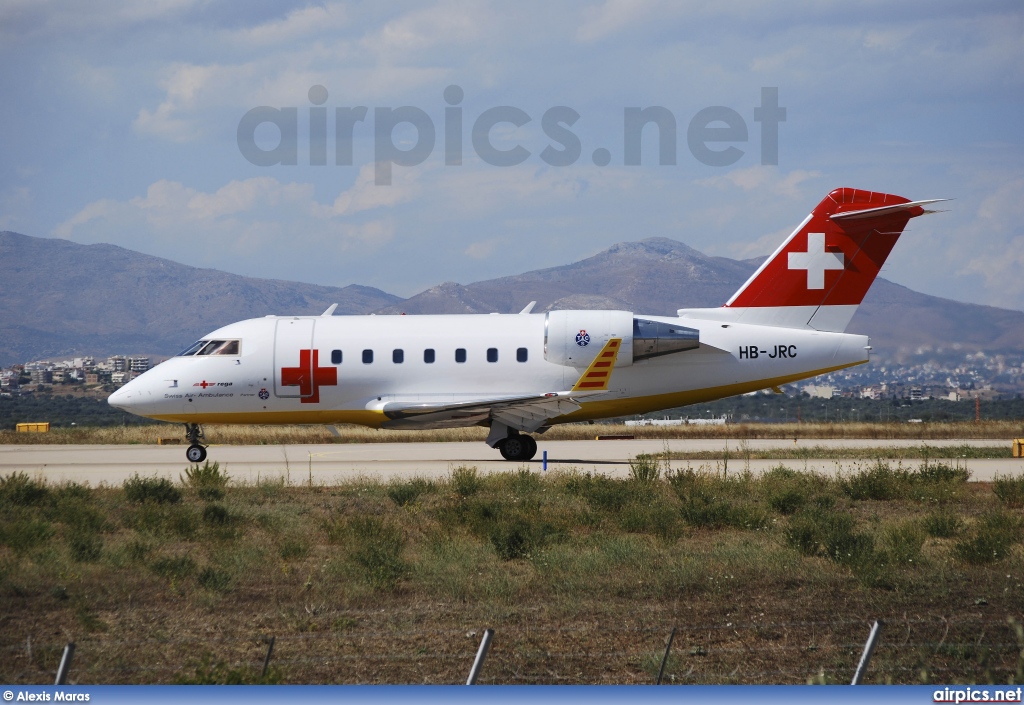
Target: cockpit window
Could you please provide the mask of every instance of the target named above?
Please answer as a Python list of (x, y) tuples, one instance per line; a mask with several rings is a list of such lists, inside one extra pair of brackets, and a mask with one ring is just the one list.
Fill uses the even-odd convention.
[(190, 356), (225, 355), (236, 356), (240, 354), (240, 340), (202, 340), (197, 342), (178, 355), (180, 356)]
[(194, 343), (190, 346), (178, 354), (178, 356), (191, 356), (196, 354), (208, 341), (201, 340)]

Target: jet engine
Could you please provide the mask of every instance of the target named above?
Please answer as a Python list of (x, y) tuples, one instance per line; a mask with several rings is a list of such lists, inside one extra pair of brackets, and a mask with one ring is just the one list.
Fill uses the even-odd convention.
[(606, 310), (568, 310), (547, 312), (545, 320), (544, 356), (547, 361), (569, 367), (586, 368), (610, 339), (619, 337), (622, 341), (616, 367), (626, 367), (637, 361), (699, 348), (699, 331), (679, 324), (634, 317), (633, 312)]

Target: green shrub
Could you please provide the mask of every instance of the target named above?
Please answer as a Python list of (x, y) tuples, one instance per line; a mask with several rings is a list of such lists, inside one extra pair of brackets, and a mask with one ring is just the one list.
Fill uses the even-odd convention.
[(1014, 543), (1021, 541), (1021, 531), (1020, 520), (1014, 515), (998, 511), (982, 515), (973, 532), (956, 543), (954, 550), (956, 555), (967, 563), (982, 564), (1001, 560), (1008, 555)]
[(467, 498), (477, 493), (481, 488), (483, 483), (479, 476), (475, 467), (459, 466), (452, 471), (449, 480), (449, 484), (456, 494), (463, 498)]
[(104, 514), (78, 497), (71, 496), (67, 497), (59, 497), (51, 511), (47, 512), (47, 516), (54, 521), (62, 523), (79, 531), (94, 533), (101, 531), (105, 528), (107, 523)]
[(613, 513), (619, 513), (629, 502), (649, 500), (653, 493), (653, 488), (628, 480), (611, 478), (604, 475), (587, 473), (574, 473), (565, 479), (565, 489), (569, 494), (581, 497), (595, 510)]
[(818, 510), (809, 510), (792, 517), (785, 531), (786, 542), (806, 556), (824, 556), (840, 564), (855, 565), (865, 563), (873, 558), (874, 542), (871, 536), (855, 531), (854, 517), (846, 512), (830, 512)]
[(510, 560), (528, 558), (533, 551), (537, 543), (534, 529), (528, 521), (521, 516), (494, 523), (490, 533), (489, 538), (498, 556), (503, 560)]
[(205, 523), (221, 526), (228, 524), (230, 520), (230, 516), (228, 510), (222, 504), (209, 504), (203, 508), (202, 518)]
[(196, 569), (196, 565), (192, 558), (186, 555), (180, 556), (163, 556), (154, 560), (150, 567), (157, 575), (174, 580), (180, 580), (193, 574)]
[(180, 491), (167, 478), (150, 477), (142, 478), (137, 473), (123, 483), (126, 498), (130, 501), (138, 503), (153, 503), (160, 504), (180, 502), (182, 496)]
[(99, 535), (83, 532), (74, 532), (70, 537), (68, 542), (71, 556), (75, 561), (82, 562), (95, 562), (100, 559), (102, 552), (103, 540)]
[(969, 480), (971, 473), (966, 467), (954, 466), (947, 463), (924, 463), (913, 476), (913, 479), (918, 482), (927, 483), (964, 483)]
[(67, 482), (57, 487), (54, 493), (58, 500), (72, 499), (86, 501), (93, 499), (92, 490), (87, 486), (73, 482)]
[(925, 540), (925, 533), (916, 522), (906, 522), (898, 525), (887, 527), (884, 532), (885, 546), (885, 553), (883, 560), (888, 563), (903, 564), (920, 563), (922, 546)]
[(422, 478), (414, 478), (407, 481), (395, 479), (388, 483), (386, 492), (389, 498), (398, 506), (405, 506), (415, 503), (421, 495), (435, 491), (435, 485), (433, 481)]
[(33, 479), (23, 472), (16, 472), (0, 479), (0, 504), (22, 506), (31, 506), (43, 504), (49, 498), (50, 490), (43, 481)]
[(964, 524), (959, 516), (948, 511), (938, 511), (925, 516), (923, 522), (923, 528), (928, 535), (937, 538), (950, 538), (956, 536)]
[(308, 554), (310, 549), (309, 541), (303, 536), (299, 535), (288, 535), (283, 538), (278, 547), (278, 553), (283, 560), (292, 560), (305, 558)]
[(200, 522), (198, 514), (193, 508), (186, 505), (164, 505), (147, 502), (138, 507), (127, 511), (122, 518), (122, 523), (128, 528), (155, 536), (164, 537), (174, 536), (184, 539), (191, 539), (195, 537), (198, 531)]
[(793, 488), (785, 488), (773, 493), (768, 496), (768, 505), (775, 511), (784, 515), (792, 515), (803, 507), (807, 502), (807, 497), (805, 493), (799, 489)]
[(540, 475), (527, 468), (521, 468), (515, 472), (510, 474), (509, 482), (511, 491), (519, 496), (535, 493), (543, 488), (543, 481)]
[(638, 454), (634, 459), (629, 460), (630, 470), (630, 477), (633, 481), (641, 483), (653, 483), (658, 481), (661, 476), (661, 459), (657, 456), (650, 454)]
[(994, 480), (993, 485), (993, 491), (1002, 503), (1009, 507), (1018, 508), (1024, 506), (1024, 475), (1016, 477), (997, 475)]
[(226, 488), (229, 478), (226, 473), (220, 469), (219, 462), (210, 463), (208, 459), (203, 465), (195, 464), (185, 468), (185, 475), (180, 477), (182, 484), (196, 491), (199, 498), (205, 501), (218, 501), (224, 498)]
[(153, 548), (147, 543), (137, 540), (132, 540), (125, 545), (124, 550), (125, 556), (130, 560), (136, 562), (141, 562), (146, 560)]
[(385, 591), (395, 589), (399, 580), (408, 572), (408, 567), (401, 557), (405, 544), (405, 537), (398, 527), (376, 516), (355, 516), (347, 522), (348, 531), (351, 538), (351, 558), (362, 569), (363, 577), (369, 585), (375, 589)]
[(652, 534), (667, 540), (677, 537), (680, 532), (679, 520), (680, 516), (676, 508), (663, 501), (653, 502), (632, 502), (626, 506), (620, 514), (618, 521), (620, 527), (627, 532), (635, 533)]
[(283, 679), (281, 672), (274, 667), (270, 667), (265, 675), (258, 673), (253, 669), (227, 665), (223, 662), (214, 662), (210, 654), (206, 653), (194, 667), (192, 673), (179, 673), (174, 675), (172, 683), (176, 685), (271, 685), (280, 684)]
[(215, 592), (227, 592), (230, 588), (231, 582), (231, 578), (229, 574), (223, 571), (210, 567), (206, 567), (198, 574), (197, 581), (200, 586), (208, 590)]
[(880, 460), (868, 469), (857, 472), (845, 478), (842, 484), (843, 491), (851, 498), (855, 500), (875, 500), (888, 501), (902, 498), (908, 495), (911, 485), (911, 474), (901, 467), (893, 469), (889, 463)]
[(25, 553), (48, 540), (54, 533), (50, 524), (44, 520), (34, 519), (32, 520), (20, 520), (0, 521), (0, 544), (8, 546), (16, 553)]

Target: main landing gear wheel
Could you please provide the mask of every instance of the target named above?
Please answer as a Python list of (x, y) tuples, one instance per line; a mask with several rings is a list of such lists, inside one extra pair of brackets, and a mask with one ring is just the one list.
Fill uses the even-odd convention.
[(185, 424), (186, 430), (186, 438), (190, 444), (186, 452), (186, 456), (189, 462), (194, 463), (203, 462), (207, 456), (206, 447), (200, 443), (204, 438), (204, 434), (201, 427), (197, 424), (189, 424)]
[(535, 456), (538, 448), (535, 440), (530, 435), (514, 434), (501, 441), (497, 446), (503, 458), (512, 461), (529, 461)]

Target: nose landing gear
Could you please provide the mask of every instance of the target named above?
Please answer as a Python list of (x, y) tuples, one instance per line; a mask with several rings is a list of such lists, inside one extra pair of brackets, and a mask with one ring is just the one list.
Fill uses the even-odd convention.
[(203, 430), (199, 424), (185, 423), (186, 437), (190, 444), (186, 451), (186, 456), (190, 463), (199, 463), (204, 461), (207, 456), (206, 446), (201, 443), (205, 440)]

